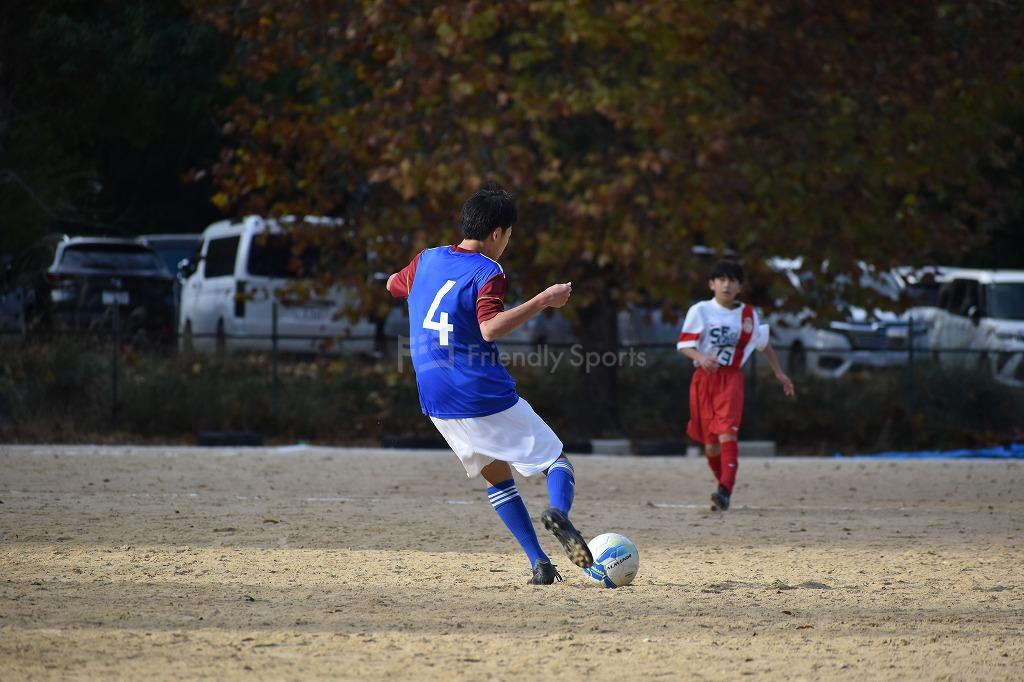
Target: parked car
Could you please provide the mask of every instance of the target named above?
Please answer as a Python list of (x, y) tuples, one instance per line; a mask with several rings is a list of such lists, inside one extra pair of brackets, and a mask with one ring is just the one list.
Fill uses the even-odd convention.
[(172, 273), (177, 273), (183, 261), (190, 261), (196, 258), (202, 242), (202, 234), (151, 234), (143, 235), (138, 238), (139, 242), (149, 247), (158, 254), (167, 269)]
[(922, 306), (911, 311), (918, 317), (930, 316), (932, 353), (944, 365), (987, 368), (998, 382), (1014, 386), (1024, 386), (1024, 271), (1011, 270), (948, 269), (944, 273), (945, 282), (939, 288), (937, 306)]
[(933, 346), (932, 331), (936, 317), (940, 311), (938, 307), (940, 289), (948, 280), (948, 274), (952, 268), (941, 266), (905, 267), (894, 268), (891, 273), (898, 283), (903, 301), (906, 306), (905, 318), (912, 323), (915, 333), (915, 350), (930, 351)]
[(352, 322), (343, 315), (350, 293), (336, 287), (321, 295), (311, 292), (308, 297), (296, 294), (296, 284), (314, 276), (319, 259), (314, 245), (305, 243), (297, 232), (306, 229), (342, 229), (340, 221), (318, 218), (272, 220), (256, 216), (249, 216), (239, 221), (222, 221), (212, 224), (203, 232), (198, 261), (183, 268), (184, 281), (179, 314), (179, 329), (182, 347), (203, 351), (218, 349), (270, 350), (273, 343), (273, 307), (277, 304), (277, 346), (283, 352), (308, 353), (331, 348), (346, 352), (374, 352), (374, 325), (365, 318)]
[(161, 259), (165, 266), (175, 276), (174, 289), (174, 314), (173, 318), (176, 324), (179, 317), (179, 312), (182, 287), (185, 279), (183, 275), (189, 268), (189, 264), (198, 258), (199, 249), (202, 243), (201, 234), (149, 234), (138, 237), (138, 241), (154, 250)]
[(20, 302), (13, 293), (8, 291), (6, 284), (10, 278), (13, 258), (9, 255), (1, 255), (0, 260), (0, 335), (16, 332), (21, 329), (21, 319), (22, 307)]
[[(845, 303), (842, 292), (845, 287), (867, 287), (884, 300), (892, 301), (892, 308), (898, 307), (903, 282), (890, 272), (876, 269), (865, 263), (860, 263), (861, 274), (855, 285), (848, 277), (835, 277), (831, 290), (826, 293), (843, 313), (840, 318), (821, 321), (808, 309), (772, 313), (765, 317), (770, 326), (772, 343), (790, 373), (797, 375), (805, 373), (828, 378), (837, 378), (855, 368), (884, 368), (904, 365), (908, 359), (909, 342), (919, 349), (929, 329), (923, 324), (915, 324), (907, 315), (876, 307), (870, 310)], [(794, 294), (804, 296), (810, 278), (802, 276), (803, 260), (775, 258), (770, 261), (771, 268), (786, 279)]]
[(14, 258), (4, 273), (3, 294), (5, 308), (17, 308), (22, 330), (83, 330), (106, 331), (110, 329), (114, 305), (118, 305), (123, 332), (137, 338), (148, 335), (166, 339), (173, 334), (173, 277), (153, 250), (131, 239), (88, 237), (51, 236), (41, 240)]

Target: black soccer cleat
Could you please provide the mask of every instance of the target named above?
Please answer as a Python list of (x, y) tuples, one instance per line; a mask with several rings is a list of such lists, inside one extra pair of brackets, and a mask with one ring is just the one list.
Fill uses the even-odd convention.
[(718, 490), (711, 494), (711, 511), (725, 511), (729, 509), (730, 503), (730, 494), (723, 486), (719, 486)]
[(527, 585), (550, 585), (557, 581), (562, 581), (562, 577), (551, 562), (538, 559), (533, 569), (533, 577), (528, 581)]
[(594, 562), (591, 552), (585, 540), (571, 522), (568, 517), (559, 510), (553, 507), (546, 510), (541, 516), (545, 528), (555, 535), (572, 562), (581, 568), (589, 568)]

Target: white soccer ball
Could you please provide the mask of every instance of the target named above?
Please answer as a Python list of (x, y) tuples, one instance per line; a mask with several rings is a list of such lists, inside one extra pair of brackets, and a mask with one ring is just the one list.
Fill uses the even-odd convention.
[(628, 585), (634, 580), (639, 568), (639, 552), (634, 543), (622, 535), (615, 533), (605, 533), (594, 538), (588, 544), (594, 559), (594, 565), (584, 570), (585, 574), (594, 582), (605, 587), (612, 588)]

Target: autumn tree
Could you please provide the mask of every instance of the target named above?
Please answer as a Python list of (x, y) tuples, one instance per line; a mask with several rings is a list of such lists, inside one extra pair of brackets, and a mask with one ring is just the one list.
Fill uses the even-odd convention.
[[(617, 347), (616, 310), (638, 300), (687, 304), (705, 269), (688, 258), (693, 243), (736, 248), (757, 276), (764, 256), (804, 254), (811, 263), (830, 263), (822, 278), (855, 269), (858, 258), (882, 265), (951, 258), (979, 243), (993, 223), (1020, 221), (1022, 74), (1022, 13), (1010, 3), (891, 2), (585, 2), (577, 0), (511, 0), (505, 3), (309, 0), (219, 2), (194, 0), (195, 7), (236, 42), (236, 54), (222, 80), (237, 93), (223, 120), (231, 139), (215, 169), (218, 202), (228, 213), (311, 213), (350, 217), (359, 249), (375, 251), (382, 263), (397, 268), (423, 246), (455, 241), (457, 207), (483, 179), (498, 179), (516, 194), (521, 209), (508, 269), (522, 276), (515, 284), (525, 296), (551, 281), (573, 281), (575, 298), (567, 309), (588, 349), (602, 351)], [(619, 432), (614, 367), (602, 367), (588, 376), (592, 433)], [(351, 269), (351, 282), (364, 283), (367, 272)], [(364, 304), (380, 305), (369, 289)]]

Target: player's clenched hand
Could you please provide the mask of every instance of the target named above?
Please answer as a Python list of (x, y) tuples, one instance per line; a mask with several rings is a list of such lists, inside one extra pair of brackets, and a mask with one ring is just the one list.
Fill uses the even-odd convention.
[(695, 366), (707, 370), (705, 371), (713, 372), (717, 371), (720, 366), (717, 357), (709, 355), (705, 355), (701, 354), (695, 361)]
[(781, 372), (775, 375), (776, 377), (783, 387), (785, 395), (788, 397), (794, 397), (795, 391), (793, 383), (787, 375)]
[(571, 282), (566, 283), (555, 284), (546, 289), (543, 293), (544, 299), (547, 306), (558, 308), (563, 307), (567, 302), (571, 294), (572, 288)]

